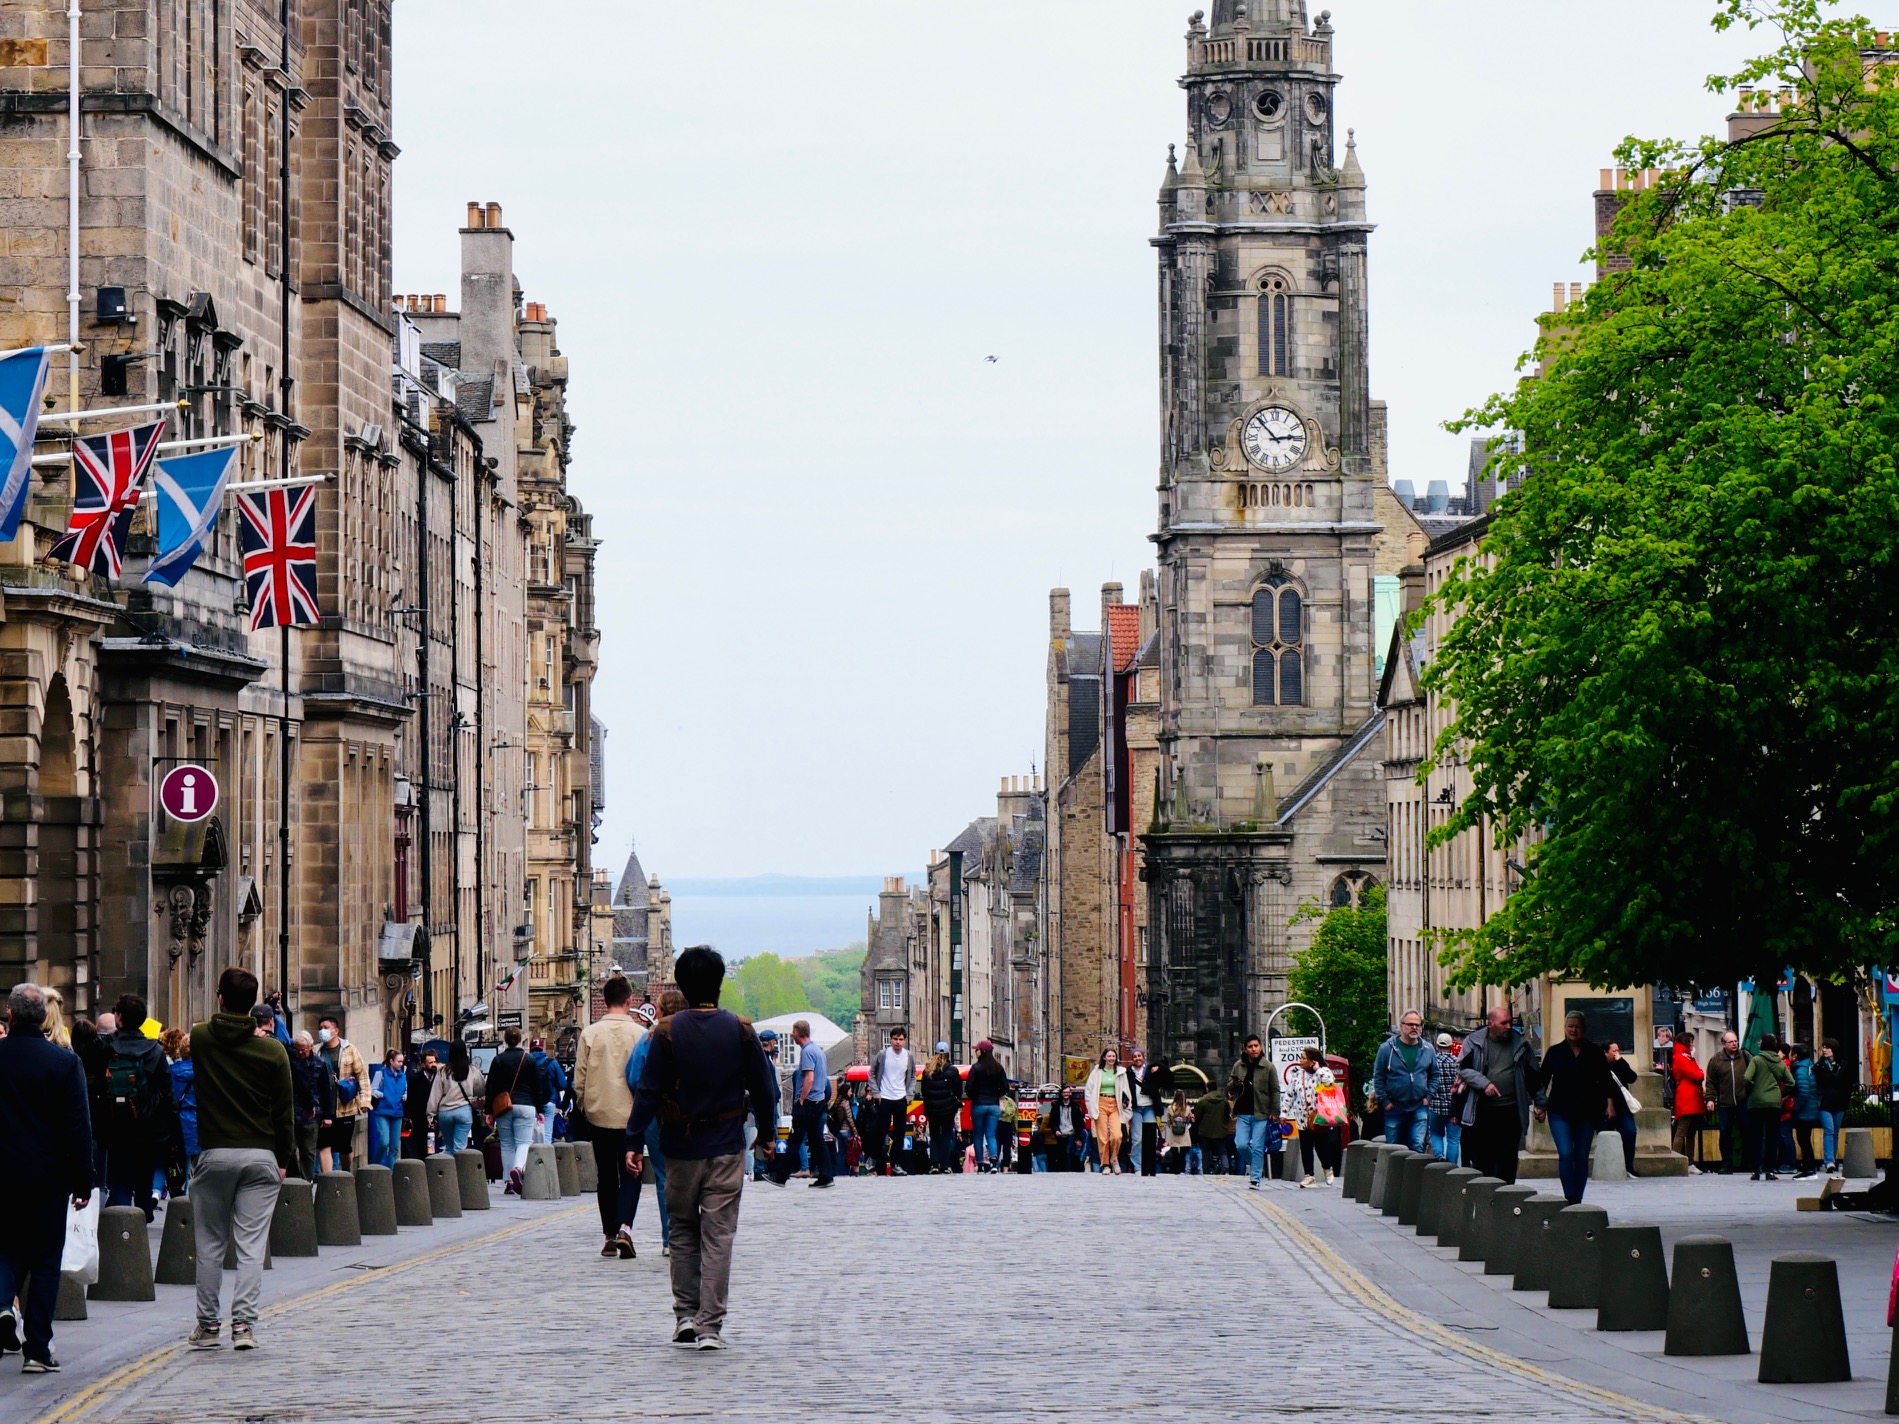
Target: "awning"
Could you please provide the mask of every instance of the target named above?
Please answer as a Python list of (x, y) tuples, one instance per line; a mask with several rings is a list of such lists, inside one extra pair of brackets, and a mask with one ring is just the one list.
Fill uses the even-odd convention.
[(416, 922), (390, 921), (382, 925), (378, 943), (378, 960), (385, 964), (400, 963), (406, 965), (423, 955), (427, 945), (426, 931)]

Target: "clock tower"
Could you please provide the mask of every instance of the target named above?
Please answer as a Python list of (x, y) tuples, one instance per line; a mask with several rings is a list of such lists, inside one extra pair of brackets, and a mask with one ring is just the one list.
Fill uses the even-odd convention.
[(1151, 1052), (1218, 1070), (1284, 999), (1287, 969), (1308, 931), (1287, 924), (1301, 903), (1350, 904), (1384, 876), (1384, 803), (1375, 679), (1413, 527), (1385, 487), (1383, 409), (1368, 397), (1366, 185), (1350, 131), (1337, 128), (1330, 12), (1309, 23), (1304, 0), (1215, 0), (1210, 23), (1197, 11), (1187, 27), (1187, 141), (1170, 155), (1159, 202), (1160, 461), (1158, 529), (1161, 690), (1156, 820), (1143, 840), (1150, 924), (1148, 1026)]

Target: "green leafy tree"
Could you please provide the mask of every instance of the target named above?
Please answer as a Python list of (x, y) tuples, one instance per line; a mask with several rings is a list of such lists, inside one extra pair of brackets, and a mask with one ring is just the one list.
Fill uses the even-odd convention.
[(1497, 458), (1523, 485), (1499, 502), (1479, 560), (1466, 562), (1434, 599), (1456, 621), (1424, 679), (1455, 711), (1435, 748), (1435, 764), (1467, 760), (1475, 790), (1435, 834), (1438, 844), (1471, 827), (1529, 849), (1521, 886), (1483, 928), (1442, 945), (1457, 983), (1513, 983), (1546, 973), (1607, 986), (1659, 981), (1684, 986), (1774, 977), (1784, 965), (1823, 978), (1850, 977), (1895, 949), (1895, 812), (1899, 810), (1899, 482), (1899, 89), (1899, 52), (1879, 52), (1866, 20), (1826, 20), (1816, 0), (1724, 0), (1714, 25), (1776, 28), (1783, 43), (1709, 89), (1794, 90), (1794, 103), (1755, 115), (1734, 140), (1626, 141), (1618, 161), (1663, 174), (1656, 186), (1629, 194), (1604, 248), (1628, 262), (1546, 326), (1535, 351), (1545, 368), (1453, 426), (1518, 431), (1521, 448)]
[(846, 947), (824, 951), (798, 959), (796, 965), (804, 985), (807, 1000), (811, 1007), (840, 1026), (848, 1029), (861, 1007), (860, 972), (865, 954), (865, 945), (860, 941)]
[[(1301, 907), (1292, 922), (1319, 921), (1312, 943), (1296, 958), (1288, 977), (1288, 998), (1310, 1004), (1324, 1019), (1327, 1049), (1348, 1059), (1355, 1089), (1369, 1078), (1372, 1061), (1388, 1030), (1386, 912), (1384, 887), (1374, 887), (1364, 894), (1359, 908), (1323, 909), (1313, 902)], [(1307, 1014), (1294, 1010), (1287, 1015), (1293, 1034), (1316, 1034), (1318, 1027)]]
[(811, 1009), (797, 966), (769, 951), (749, 956), (739, 964), (736, 976), (753, 1019), (765, 1019), (783, 1014), (801, 1012)]

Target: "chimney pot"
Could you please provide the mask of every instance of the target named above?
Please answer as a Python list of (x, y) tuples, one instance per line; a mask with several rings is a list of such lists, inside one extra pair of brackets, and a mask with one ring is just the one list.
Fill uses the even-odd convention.
[(502, 209), (500, 204), (492, 201), (486, 204), (486, 227), (493, 229), (500, 229), (503, 225)]
[(1606, 191), (1612, 189), (1614, 185), (1613, 180), (1613, 170), (1609, 168), (1600, 168), (1599, 173), (1599, 189)]
[(1573, 307), (1578, 306), (1582, 303), (1583, 291), (1583, 284), (1579, 281), (1570, 283), (1569, 294), (1569, 305)]
[(438, 293), (433, 295), (432, 306), (433, 312), (437, 314), (446, 314), (448, 311), (446, 294)]
[(1552, 312), (1560, 314), (1565, 310), (1565, 287), (1561, 281), (1553, 282)]
[(484, 226), (482, 209), (479, 203), (470, 201), (467, 205), (467, 217), (466, 226), (471, 229), (476, 229)]

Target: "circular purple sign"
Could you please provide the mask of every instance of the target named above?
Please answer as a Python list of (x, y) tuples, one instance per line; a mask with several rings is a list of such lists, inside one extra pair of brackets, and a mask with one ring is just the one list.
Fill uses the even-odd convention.
[(219, 794), (217, 779), (209, 769), (194, 765), (178, 765), (168, 771), (160, 782), (159, 801), (166, 814), (176, 821), (196, 822), (210, 815), (217, 805)]

